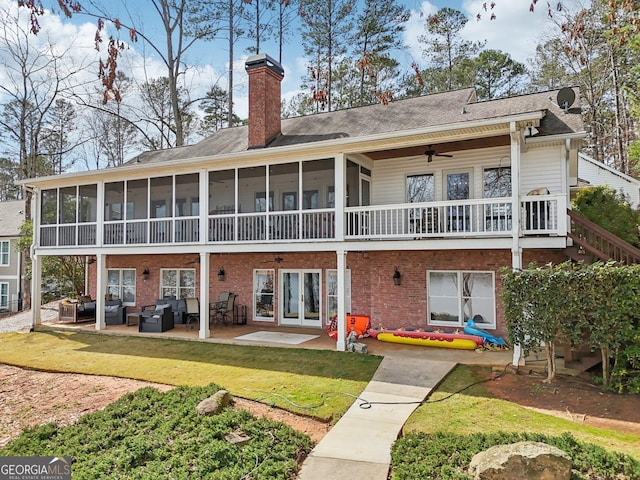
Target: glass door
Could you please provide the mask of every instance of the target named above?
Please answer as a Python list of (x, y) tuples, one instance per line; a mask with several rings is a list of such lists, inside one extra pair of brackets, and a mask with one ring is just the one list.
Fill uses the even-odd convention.
[(321, 313), (321, 270), (280, 270), (280, 292), (279, 296), (281, 304), (280, 309), (280, 326), (301, 326), (322, 328)]
[[(470, 199), (471, 189), (471, 171), (455, 171), (446, 173), (446, 200), (452, 201), (459, 200), (466, 200)], [(471, 219), (471, 206), (467, 204), (457, 204), (447, 207), (448, 232), (454, 232), (469, 231)]]

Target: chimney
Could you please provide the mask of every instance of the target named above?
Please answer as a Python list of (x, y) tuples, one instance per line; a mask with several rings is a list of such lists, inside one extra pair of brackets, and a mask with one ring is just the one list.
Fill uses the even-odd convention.
[(248, 145), (249, 149), (264, 147), (281, 133), (281, 82), (284, 76), (284, 71), (281, 65), (266, 54), (260, 54), (248, 58), (245, 65), (249, 78), (249, 96)]

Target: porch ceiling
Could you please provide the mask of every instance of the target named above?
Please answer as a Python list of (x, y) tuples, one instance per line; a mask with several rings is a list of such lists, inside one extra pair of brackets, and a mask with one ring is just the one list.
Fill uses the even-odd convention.
[(439, 143), (423, 144), (416, 146), (393, 149), (380, 150), (363, 152), (364, 155), (373, 160), (419, 156), (424, 155), (424, 152), (431, 146), (439, 153), (444, 153), (468, 150), (478, 149), (510, 145), (510, 139), (509, 135), (501, 135), (496, 136)]

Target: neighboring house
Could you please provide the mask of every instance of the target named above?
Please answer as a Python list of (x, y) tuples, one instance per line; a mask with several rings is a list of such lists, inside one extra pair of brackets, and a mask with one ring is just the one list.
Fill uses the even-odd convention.
[(24, 258), (17, 248), (17, 243), (23, 235), (21, 228), (25, 220), (25, 202), (22, 200), (0, 202), (0, 312), (15, 312), (21, 309), (24, 286), (23, 278), (24, 268)]
[[(553, 91), (479, 103), (472, 88), (377, 105), (280, 120), (280, 85), (284, 72), (278, 63), (261, 54), (249, 59), (249, 125), (224, 129), (192, 146), (144, 153), (122, 167), (22, 181), (35, 191), (35, 229), (34, 300), (37, 304), (40, 270), (38, 259), (48, 255), (95, 255), (89, 287), (97, 299), (97, 329), (104, 329), (104, 294), (122, 298), (132, 312), (162, 296), (199, 297), (202, 320), (208, 319), (207, 306), (227, 290), (238, 295), (236, 303), (245, 306), (249, 323), (265, 327), (278, 326), (326, 327), (334, 314), (343, 320), (348, 312), (370, 316), (373, 326), (419, 328), (461, 328), (469, 317), (482, 315), (481, 326), (500, 336), (506, 334), (500, 297), (500, 269), (565, 260), (570, 186), (577, 184), (578, 149), (584, 136), (580, 106), (562, 109), (549, 99)], [(345, 321), (339, 321), (338, 349), (344, 349)], [(200, 321), (199, 338), (210, 336), (209, 322)]]
[(590, 186), (602, 186), (606, 185), (611, 187), (617, 192), (622, 192), (634, 208), (640, 207), (640, 180), (636, 179), (617, 170), (584, 154), (580, 153), (578, 157), (578, 169), (579, 185), (572, 188), (572, 192), (576, 192), (582, 188)]

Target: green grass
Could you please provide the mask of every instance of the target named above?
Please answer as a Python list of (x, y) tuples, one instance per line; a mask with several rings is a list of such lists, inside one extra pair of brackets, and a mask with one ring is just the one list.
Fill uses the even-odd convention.
[(640, 460), (640, 436), (623, 432), (594, 427), (536, 412), (513, 403), (493, 398), (481, 384), (475, 386), (444, 401), (439, 400), (479, 380), (482, 368), (459, 365), (452, 374), (448, 376), (430, 397), (429, 402), (419, 407), (408, 420), (404, 427), (404, 433), (419, 432), (430, 433), (445, 432), (463, 435), (475, 433), (520, 432), (532, 432), (555, 436), (570, 432), (577, 439), (602, 446), (606, 448), (628, 454)]
[(354, 401), (350, 395), (357, 395), (364, 389), (380, 362), (380, 357), (350, 354), (342, 352), (301, 349), (225, 345), (200, 342), (129, 337), (67, 332), (50, 331), (27, 334), (0, 334), (0, 363), (47, 371), (68, 372), (122, 377), (173, 385), (204, 386), (213, 382), (224, 387), (236, 396), (256, 400), (329, 421), (340, 417)]

